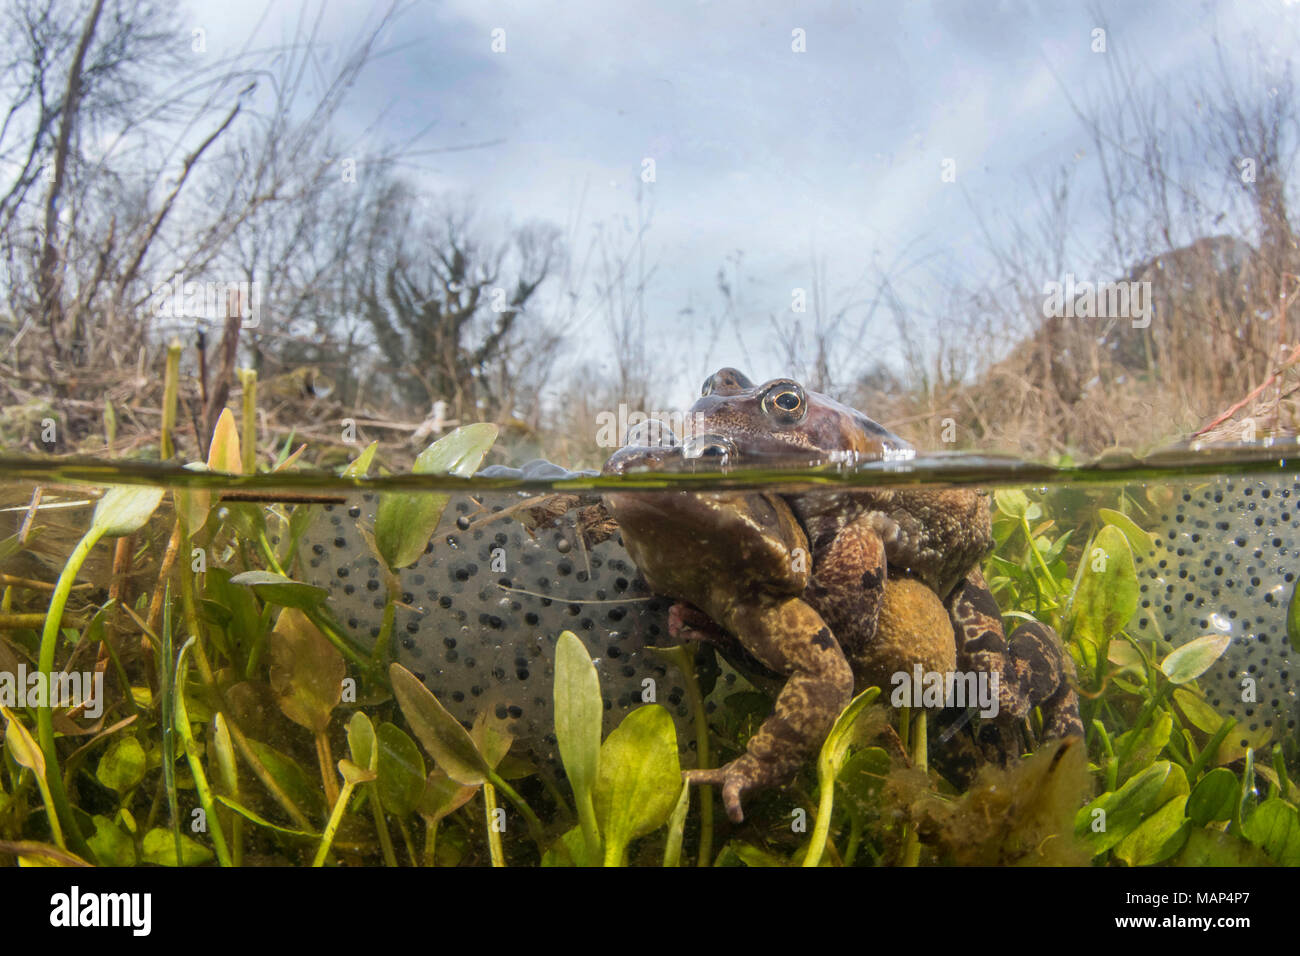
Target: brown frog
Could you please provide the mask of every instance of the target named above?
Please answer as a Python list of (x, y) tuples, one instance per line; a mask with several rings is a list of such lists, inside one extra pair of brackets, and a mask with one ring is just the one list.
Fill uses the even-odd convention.
[[(994, 545), (987, 496), (977, 490), (898, 487), (811, 491), (783, 496), (809, 538), (814, 568), (804, 598), (828, 622), (856, 670), (872, 656), (884, 581), (890, 572), (919, 579), (946, 603), (956, 636), (958, 669), (999, 676), (1000, 729), (984, 738), (990, 756), (1005, 757), (1014, 746), (1014, 727), (1034, 706), (1041, 706), (1048, 736), (1082, 734), (1077, 697), (1068, 683), (1074, 669), (1054, 631), (1038, 622), (1027, 623), (1005, 638), (1000, 613), (978, 566)], [(912, 446), (863, 414), (786, 378), (756, 386), (738, 370), (725, 368), (708, 378), (687, 419), (698, 454), (709, 450), (743, 464), (804, 459), (874, 460), (912, 457)]]
[[(692, 782), (720, 784), (729, 816), (739, 821), (744, 793), (784, 782), (818, 743), (852, 693), (853, 677), (878, 665), (880, 609), (889, 575), (912, 577), (944, 601), (955, 632), (957, 664), (960, 670), (998, 676), (999, 719), (982, 731), (985, 754), (1000, 760), (1018, 750), (1016, 727), (1032, 706), (1042, 706), (1048, 735), (1063, 736), (1082, 732), (1068, 676), (1072, 668), (1052, 630), (1030, 623), (1004, 638), (1000, 615), (977, 567), (992, 545), (987, 498), (974, 490), (900, 487), (775, 495), (684, 493), (609, 497), (606, 504), (624, 533), (624, 542), (653, 589), (678, 599), (669, 621), (675, 637), (713, 641), (731, 655), (744, 651), (787, 681), (773, 713), (750, 742), (746, 754), (722, 768), (689, 773)], [(784, 378), (757, 387), (733, 368), (712, 375), (691, 412), (685, 448), (625, 447), (610, 460), (605, 471), (662, 470), (684, 458), (720, 455), (745, 464), (774, 459), (880, 458), (911, 455), (911, 446), (862, 414)], [(811, 570), (798, 557), (810, 546)]]
[[(757, 493), (667, 491), (606, 495), (605, 505), (621, 531), (626, 548), (651, 589), (681, 602), (672, 609), (669, 629), (683, 638), (704, 639), (719, 645), (726, 656), (755, 664), (785, 680), (775, 700), (774, 710), (748, 743), (746, 753), (721, 769), (691, 772), (689, 781), (720, 784), (727, 814), (738, 823), (743, 817), (740, 800), (748, 791), (779, 785), (794, 774), (851, 698), (855, 675), (829, 625), (803, 597), (810, 579), (807, 539), (788, 504), (777, 495)], [(682, 449), (629, 445), (614, 454), (604, 468), (607, 475), (636, 470), (670, 471), (681, 461)]]

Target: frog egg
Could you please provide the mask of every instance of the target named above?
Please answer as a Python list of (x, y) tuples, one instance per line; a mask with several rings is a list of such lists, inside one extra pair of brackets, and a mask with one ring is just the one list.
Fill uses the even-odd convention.
[[(1226, 477), (1176, 488), (1173, 503), (1144, 524), (1158, 538), (1155, 549), (1138, 557), (1140, 604), (1134, 628), (1138, 636), (1161, 635), (1167, 650), (1207, 634), (1230, 634), (1233, 638), (1222, 658), (1197, 681), (1218, 713), (1234, 716), (1243, 730), (1255, 732), (1267, 727), (1275, 737), (1295, 734), (1300, 720), (1300, 655), (1289, 645), (1286, 627), (1287, 610), (1295, 585), (1295, 569), (1300, 551), (1300, 478), (1293, 475), (1274, 477)], [(1245, 689), (1253, 688), (1254, 700), (1243, 700)]]
[[(512, 519), (471, 527), (484, 514), (468, 497), (452, 497), (429, 547), (414, 565), (398, 572), (404, 599), (393, 617), (397, 660), (418, 675), (455, 717), (468, 724), (486, 709), (504, 715), (537, 757), (554, 758), (553, 717), (554, 653), (559, 634), (570, 629), (582, 639), (595, 663), (605, 701), (605, 733), (611, 731), (628, 711), (642, 704), (642, 681), (649, 676), (660, 689), (669, 687), (669, 667), (645, 648), (669, 642), (666, 627), (668, 600), (649, 597), (630, 558), (615, 539), (588, 550), (572, 546), (571, 515), (558, 528), (538, 529), (534, 538)], [(380, 568), (357, 528), (373, 528), (375, 497), (365, 493), (344, 506), (329, 506), (304, 536), (299, 552), (304, 558), (301, 577), (330, 591), (329, 605), (338, 619), (363, 641), (377, 636), (386, 598), (385, 589), (367, 590), (368, 581), (382, 582)], [(487, 511), (497, 511), (520, 500), (515, 495), (498, 493), (479, 497)], [(679, 722), (679, 740), (690, 741), (685, 701), (677, 707), (662, 699)]]

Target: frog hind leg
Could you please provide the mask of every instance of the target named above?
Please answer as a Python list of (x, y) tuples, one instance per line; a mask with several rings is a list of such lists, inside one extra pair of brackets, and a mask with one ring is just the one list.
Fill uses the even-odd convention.
[(1048, 737), (1064, 737), (1082, 734), (1077, 695), (1072, 685), (1075, 668), (1054, 630), (1036, 621), (1019, 626), (1007, 639), (1001, 621), (1001, 613), (979, 569), (972, 570), (947, 600), (956, 638), (958, 666), (966, 670), (998, 675), (998, 717), (980, 733), (981, 747), (988, 758), (1003, 763), (1020, 749), (1018, 726), (1034, 707), (1040, 707), (1044, 718), (1044, 730)]
[(749, 741), (744, 754), (720, 768), (686, 772), (688, 783), (719, 785), (727, 815), (735, 823), (743, 822), (742, 798), (750, 792), (786, 784), (823, 739), (838, 715), (852, 698), (853, 672), (829, 626), (811, 606), (796, 597), (754, 602), (734, 608), (727, 618), (727, 626), (740, 636), (747, 651), (764, 666), (787, 678), (776, 699), (773, 711)]

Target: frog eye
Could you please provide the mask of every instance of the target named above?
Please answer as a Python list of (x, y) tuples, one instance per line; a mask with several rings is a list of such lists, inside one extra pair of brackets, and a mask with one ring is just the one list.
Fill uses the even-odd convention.
[(805, 390), (797, 383), (789, 381), (781, 381), (772, 385), (764, 394), (761, 401), (761, 408), (765, 414), (783, 423), (793, 424), (803, 419), (807, 411), (807, 402)]
[(683, 456), (688, 459), (712, 459), (719, 460), (724, 464), (730, 462), (735, 456), (735, 447), (733, 442), (723, 436), (713, 435), (703, 435), (689, 437), (683, 444)]
[(678, 438), (664, 422), (656, 419), (647, 419), (632, 426), (629, 430), (625, 444), (631, 446), (660, 447), (675, 447), (680, 443)]
[(713, 394), (732, 395), (753, 388), (753, 383), (742, 372), (729, 366), (716, 372), (704, 381), (701, 391), (701, 396), (708, 396)]

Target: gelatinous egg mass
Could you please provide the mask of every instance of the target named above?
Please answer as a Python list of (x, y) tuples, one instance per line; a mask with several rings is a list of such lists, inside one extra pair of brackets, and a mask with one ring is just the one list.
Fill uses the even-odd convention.
[(1283, 477), (1223, 477), (1175, 487), (1172, 503), (1144, 524), (1158, 538), (1155, 551), (1139, 556), (1140, 606), (1131, 631), (1138, 636), (1160, 635), (1166, 650), (1205, 635), (1231, 635), (1231, 641), (1221, 659), (1196, 681), (1218, 713), (1236, 718), (1239, 728), (1257, 741), (1269, 730), (1272, 737), (1295, 736), (1300, 716), (1300, 655), (1289, 645), (1286, 614), (1295, 588), (1300, 552), (1300, 479), (1292, 475)]
[[(398, 662), (411, 669), (457, 718), (468, 723), (486, 708), (511, 721), (513, 733), (529, 742), (533, 753), (553, 757), (553, 695), (555, 644), (566, 629), (582, 639), (596, 667), (606, 705), (606, 734), (629, 712), (649, 700), (666, 706), (685, 729), (686, 701), (680, 673), (645, 648), (673, 644), (666, 630), (668, 601), (650, 595), (627, 554), (615, 539), (588, 550), (577, 542), (571, 519), (537, 532), (535, 539), (514, 519), (479, 522), (520, 499), (502, 494), (452, 498), (423, 557), (399, 573), (401, 592), (392, 634)], [(300, 578), (330, 590), (329, 607), (348, 631), (367, 644), (379, 635), (387, 594), (380, 566), (358, 528), (373, 529), (375, 501), (367, 494), (344, 505), (327, 506), (300, 543)]]

